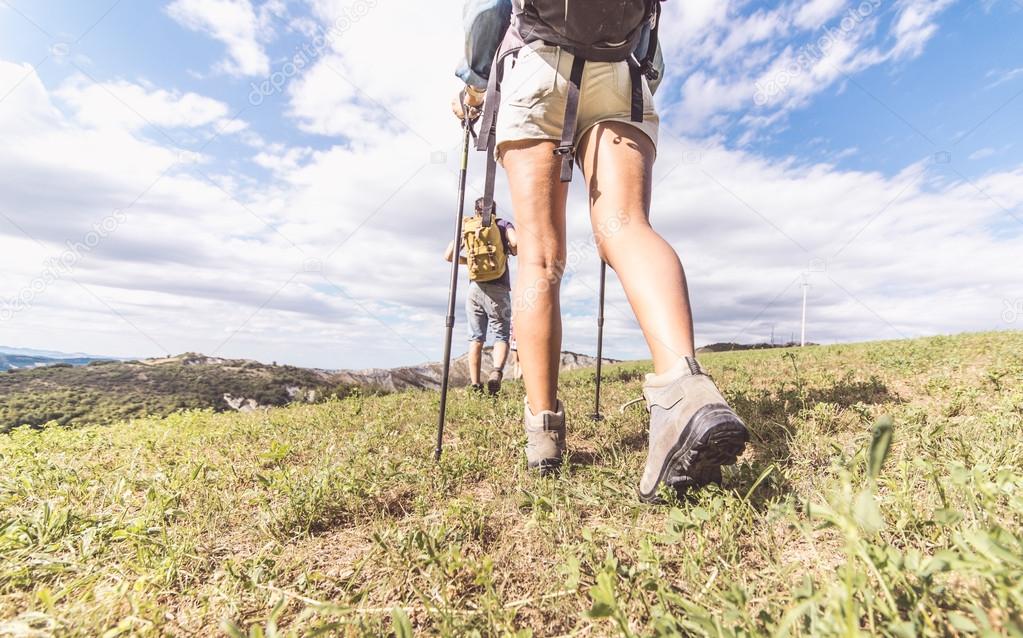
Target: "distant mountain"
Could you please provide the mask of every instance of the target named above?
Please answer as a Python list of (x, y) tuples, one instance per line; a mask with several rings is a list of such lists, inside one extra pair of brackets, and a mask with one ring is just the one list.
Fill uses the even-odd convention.
[[(781, 344), (771, 344), (767, 343), (751, 344), (744, 344), (728, 342), (719, 342), (697, 348), (696, 353), (702, 353), (719, 352), (745, 350), (766, 349), (776, 348), (799, 347), (798, 343), (792, 342)], [(806, 346), (818, 345), (818, 344), (807, 342)]]
[(94, 361), (105, 361), (110, 359), (86, 355), (59, 353), (51, 353), (59, 356), (44, 356), (36, 354), (25, 354), (25, 349), (16, 349), (0, 348), (0, 372), (13, 369), (34, 368), (58, 364), (76, 366), (86, 365)]
[(117, 359), (117, 357), (99, 356), (79, 352), (73, 353), (69, 353), (58, 351), (28, 348), (12, 347), (0, 345), (0, 354), (17, 355), (46, 358), (51, 359), (79, 359), (102, 360)]
[[(48, 359), (49, 365), (30, 365), (41, 358), (18, 355), (0, 355), (0, 364), (6, 362), (10, 367), (0, 377), (0, 433), (21, 425), (108, 423), (147, 415), (162, 416), (183, 409), (202, 409), (247, 411), (297, 402), (317, 402), (332, 397), (342, 398), (355, 391), (382, 393), (418, 388), (432, 390), (440, 387), (442, 365), (436, 362), (393, 369), (378, 369), (355, 371), (333, 371), (263, 364), (255, 361), (226, 359), (187, 352), (178, 356), (137, 361), (66, 359)], [(468, 357), (464, 355), (452, 361), (451, 381), (454, 386), (468, 385)], [(562, 353), (562, 369), (566, 370), (595, 365), (595, 358), (573, 353)], [(513, 361), (506, 369), (507, 378), (518, 378), (517, 366)], [(489, 374), (489, 350), (484, 355), (484, 374)]]

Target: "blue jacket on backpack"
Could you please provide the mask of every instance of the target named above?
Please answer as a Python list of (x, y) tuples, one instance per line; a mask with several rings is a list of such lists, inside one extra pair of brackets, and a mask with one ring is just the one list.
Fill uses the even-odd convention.
[[(512, 13), (512, 0), (466, 0), (463, 10), (463, 22), (465, 33), (465, 55), (455, 74), (466, 83), (481, 90), (486, 88), (493, 59), (510, 22)], [(636, 48), (636, 58), (641, 59), (647, 48), (649, 37), (649, 26), (646, 26)], [(663, 76), (663, 59), (659, 46), (654, 59), (654, 67), (659, 73), (659, 78)], [(660, 82), (660, 78), (649, 82), (651, 92), (655, 91)]]

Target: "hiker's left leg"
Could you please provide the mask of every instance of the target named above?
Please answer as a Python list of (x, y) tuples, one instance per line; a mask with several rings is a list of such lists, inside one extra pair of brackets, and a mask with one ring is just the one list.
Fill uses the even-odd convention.
[[(514, 321), (521, 369), (530, 410), (534, 414), (558, 409), (557, 393), (562, 335), (560, 304), (560, 285), (566, 258), (566, 225), (565, 212), (567, 185), (560, 182), (560, 162), (554, 154), (555, 143), (547, 140), (523, 140), (507, 143), (501, 147), (503, 163), (508, 179), (518, 236), (518, 271), (513, 294)], [(507, 110), (502, 102), (502, 114)]]
[(560, 284), (566, 260), (566, 223), (565, 210), (568, 185), (560, 182), (560, 160), (553, 154), (555, 143), (547, 140), (524, 140), (501, 145), (503, 161), (508, 178), (518, 237), (518, 272), (514, 287), (514, 325), (526, 398), (523, 424), (527, 435), (527, 466), (546, 476), (560, 467), (566, 446), (565, 411), (557, 396), (562, 332), (560, 305)]
[(468, 359), (470, 382), (474, 387), (480, 384), (483, 347), (486, 339), (488, 317), (484, 303), (486, 299), (477, 283), (471, 282), (468, 288), (468, 292), (465, 303), (465, 308), (469, 338)]
[(595, 125), (584, 134), (580, 142), (580, 152), (591, 204), (591, 222), (601, 255), (614, 270), (621, 282), (653, 356), (655, 371), (659, 373), (666, 371), (682, 358), (694, 354), (693, 328), (685, 276), (677, 253), (650, 225), (648, 219), (655, 148), (649, 137), (636, 127), (621, 121), (604, 121)]

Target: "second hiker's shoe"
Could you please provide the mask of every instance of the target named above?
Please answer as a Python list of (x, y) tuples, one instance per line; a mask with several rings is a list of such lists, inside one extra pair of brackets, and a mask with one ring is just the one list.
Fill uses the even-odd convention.
[(476, 383), (469, 386), (470, 393), (479, 394), (483, 393), (483, 383)]
[(670, 370), (660, 375), (648, 374), (643, 391), (650, 417), (648, 455), (639, 490), (640, 499), (646, 502), (660, 502), (658, 487), (662, 483), (682, 496), (687, 489), (721, 481), (721, 466), (734, 464), (744, 448), (749, 436), (746, 426), (729, 406), (710, 378), (703, 372), (694, 358), (687, 357), (682, 359)]
[(500, 390), (503, 378), (503, 370), (494, 369), (489, 375), (487, 383), (487, 390), (490, 395), (493, 396), (497, 395)]
[(531, 413), (527, 398), (524, 409), (524, 424), (527, 437), (526, 452), (528, 468), (539, 470), (541, 476), (546, 476), (555, 472), (560, 468), (565, 450), (565, 415), (562, 403), (558, 401), (556, 411), (542, 411), (535, 415)]

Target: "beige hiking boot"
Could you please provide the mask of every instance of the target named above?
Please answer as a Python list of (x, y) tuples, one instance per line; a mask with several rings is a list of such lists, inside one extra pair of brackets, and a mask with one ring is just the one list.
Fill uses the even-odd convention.
[(744, 448), (749, 436), (746, 426), (729, 406), (710, 378), (703, 372), (694, 358), (682, 358), (671, 370), (659, 375), (648, 374), (643, 391), (650, 417), (648, 457), (639, 488), (640, 499), (646, 502), (660, 502), (657, 492), (660, 483), (672, 488), (681, 496), (690, 488), (721, 481), (721, 466), (734, 464)]
[(556, 472), (560, 468), (565, 450), (565, 417), (563, 405), (558, 400), (556, 412), (547, 410), (535, 415), (531, 413), (527, 398), (524, 407), (524, 423), (527, 440), (526, 448), (527, 464), (530, 469), (538, 469), (542, 477)]

